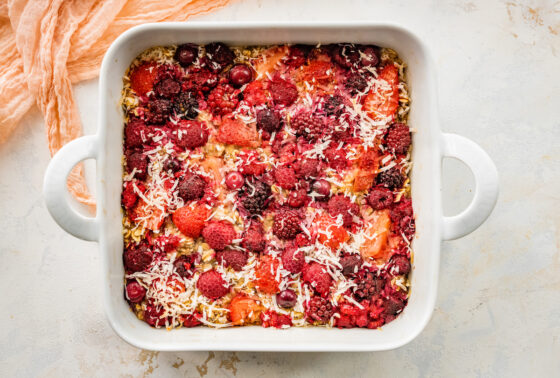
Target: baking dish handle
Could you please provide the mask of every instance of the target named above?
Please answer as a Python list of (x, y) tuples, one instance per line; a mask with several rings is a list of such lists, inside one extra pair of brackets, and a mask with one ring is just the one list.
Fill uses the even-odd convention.
[(98, 240), (98, 220), (94, 217), (87, 217), (79, 213), (71, 207), (70, 201), (71, 199), (67, 186), (67, 177), (76, 164), (88, 158), (97, 158), (98, 150), (97, 136), (91, 135), (78, 138), (63, 146), (55, 155), (50, 162), (46, 170), (43, 185), (43, 192), (48, 210), (56, 222), (65, 230), (69, 233), (83, 240), (94, 241)]
[(460, 135), (444, 133), (442, 136), (443, 157), (448, 157), (455, 158), (465, 163), (472, 171), (475, 181), (475, 191), (473, 200), (465, 210), (454, 216), (443, 216), (443, 229), (442, 236), (444, 240), (453, 240), (464, 236), (476, 230), (488, 217), (491, 213), (496, 203), (499, 190), (499, 183), (497, 170), (495, 165), (489, 156), (479, 145), (468, 139)]

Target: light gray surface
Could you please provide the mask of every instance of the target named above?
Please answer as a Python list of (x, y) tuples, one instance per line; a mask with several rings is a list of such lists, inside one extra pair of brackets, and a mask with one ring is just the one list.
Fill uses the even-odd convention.
[[(42, 175), (49, 160), (42, 120), (37, 110), (29, 113), (11, 140), (0, 148), (0, 289), (3, 299), (0, 309), (0, 375), (5, 376), (120, 376), (263, 376), (401, 376), (559, 376), (560, 370), (560, 218), (559, 214), (560, 158), (557, 148), (560, 142), (558, 99), (560, 92), (560, 3), (553, 1), (391, 1), (302, 1), (293, 0), (263, 1), (242, 1), (204, 18), (215, 20), (369, 20), (396, 21), (416, 31), (431, 47), (438, 69), (442, 130), (467, 135), (487, 150), (497, 164), (501, 177), (501, 193), (495, 212), (479, 230), (462, 239), (443, 244), (438, 301), (431, 323), (414, 342), (398, 350), (380, 353), (327, 354), (191, 353), (155, 353), (137, 350), (116, 337), (103, 316), (99, 264), (95, 243), (83, 242), (64, 233), (50, 218), (41, 197)], [(463, 209), (471, 197), (472, 179), (467, 169), (452, 160), (444, 164), (444, 207), (448, 215)], [(77, 94), (87, 134), (95, 130), (97, 99), (97, 81), (78, 85)]]

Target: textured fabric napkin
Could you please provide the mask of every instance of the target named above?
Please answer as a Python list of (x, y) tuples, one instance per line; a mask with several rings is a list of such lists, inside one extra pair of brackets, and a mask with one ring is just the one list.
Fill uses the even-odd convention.
[[(81, 135), (81, 124), (71, 84), (97, 76), (104, 53), (115, 38), (130, 27), (147, 22), (166, 21), (183, 21), (194, 15), (203, 14), (226, 5), (230, 0), (0, 0), (0, 105), (0, 143), (5, 142), (23, 116), (36, 103), (44, 115), (49, 149), (52, 155), (65, 144)], [(95, 202), (88, 192), (83, 176), (82, 169), (79, 165), (69, 176), (68, 185), (70, 192), (82, 203), (93, 206)]]

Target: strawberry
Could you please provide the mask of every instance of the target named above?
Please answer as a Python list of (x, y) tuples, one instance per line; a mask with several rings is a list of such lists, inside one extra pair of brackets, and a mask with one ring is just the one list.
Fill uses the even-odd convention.
[(197, 287), (203, 295), (210, 299), (217, 299), (222, 297), (229, 292), (229, 287), (227, 283), (223, 278), (221, 274), (215, 270), (210, 270), (201, 274), (197, 282)]
[(328, 272), (326, 267), (316, 262), (311, 262), (313, 263), (304, 266), (303, 271), (303, 281), (308, 284), (319, 294), (323, 297), (325, 297), (328, 295), (330, 288), (332, 284), (332, 278)]
[(223, 250), (232, 243), (232, 242), (236, 237), (236, 232), (233, 226), (230, 222), (226, 221), (212, 221), (203, 228), (202, 234), (209, 246), (215, 250), (219, 251)]
[[(380, 87), (372, 89), (367, 95), (364, 101), (363, 108), (371, 119), (377, 120), (389, 117), (393, 118), (398, 107), (399, 95), (398, 83), (399, 85), (398, 69), (395, 65), (391, 64), (382, 68), (377, 79), (387, 82)], [(389, 89), (384, 88), (388, 85)]]
[(242, 325), (251, 324), (257, 322), (260, 314), (263, 308), (258, 300), (243, 293), (238, 293), (231, 301), (229, 305), (229, 319), (233, 325)]
[(389, 252), (387, 247), (389, 231), (391, 227), (390, 211), (388, 209), (374, 212), (375, 216), (372, 221), (365, 225), (365, 241), (360, 249), (361, 256), (366, 261), (371, 258), (378, 259), (385, 259), (388, 252)]
[(224, 118), (218, 130), (216, 139), (221, 143), (227, 144), (231, 144), (242, 147), (254, 147), (258, 146), (258, 134), (254, 125), (250, 126), (245, 124), (239, 120), (230, 118)]
[(258, 152), (254, 150), (249, 151), (241, 151), (238, 156), (241, 160), (241, 165), (238, 171), (244, 175), (252, 175), (256, 176), (261, 175), (265, 172), (266, 168), (266, 164), (262, 161)]
[(336, 218), (338, 215), (342, 215), (343, 223), (344, 226), (349, 227), (352, 225), (354, 216), (358, 216), (359, 209), (357, 205), (351, 202), (349, 198), (341, 194), (339, 194), (330, 198), (328, 202), (328, 210), (330, 215)]
[(255, 80), (246, 86), (243, 92), (243, 96), (244, 100), (254, 106), (259, 105), (265, 104), (267, 101), (267, 97), (262, 80)]
[(139, 199), (138, 203), (132, 211), (130, 217), (134, 222), (138, 222), (140, 223), (144, 222), (144, 226), (149, 230), (156, 231), (160, 229), (165, 219), (165, 211), (163, 211), (158, 207), (152, 204), (146, 202), (142, 199)]
[(254, 221), (245, 232), (243, 236), (242, 246), (248, 250), (255, 253), (259, 253), (265, 250), (266, 245), (266, 241), (262, 225)]
[(138, 196), (134, 189), (135, 184), (139, 191), (143, 193), (145, 190), (144, 184), (138, 181), (134, 182), (130, 181), (124, 184), (124, 189), (122, 195), (122, 203), (124, 207), (128, 210), (132, 209), (136, 205), (138, 198)]
[(234, 249), (225, 249), (227, 250), (217, 252), (216, 257), (217, 261), (227, 267), (230, 267), (236, 271), (241, 271), (247, 262), (248, 257), (246, 252), (240, 250)]
[(293, 168), (284, 166), (285, 167), (278, 167), (274, 172), (274, 177), (277, 184), (284, 189), (288, 189), (289, 190), (294, 188), (296, 184), (296, 177), (295, 172)]
[(320, 214), (315, 219), (315, 223), (317, 227), (318, 231), (318, 241), (322, 244), (329, 247), (333, 250), (338, 249), (339, 245), (347, 241), (349, 238), (348, 232), (346, 230), (342, 225), (337, 225), (336, 220), (327, 214)]
[(158, 67), (157, 63), (153, 62), (145, 62), (139, 66), (134, 69), (129, 75), (131, 88), (139, 95), (144, 95), (148, 92), (152, 90), (157, 77)]
[(210, 214), (210, 210), (205, 205), (199, 204), (195, 204), (191, 206), (185, 206), (177, 209), (173, 215), (173, 222), (180, 231), (186, 236), (193, 238), (198, 238), (201, 234), (206, 220)]
[(315, 82), (319, 82), (323, 83), (328, 81), (331, 75), (332, 69), (332, 65), (326, 61), (314, 60), (309, 62), (309, 65), (303, 66), (298, 76), (299, 80), (306, 81), (310, 83)]
[(275, 259), (270, 255), (262, 256), (255, 270), (256, 278), (256, 285), (259, 291), (266, 294), (275, 294), (280, 291), (278, 281), (276, 280), (276, 276), (279, 264), (279, 261)]
[(272, 96), (274, 103), (278, 105), (290, 106), (298, 97), (298, 91), (295, 85), (283, 79), (279, 78), (276, 78), (269, 82), (268, 88)]

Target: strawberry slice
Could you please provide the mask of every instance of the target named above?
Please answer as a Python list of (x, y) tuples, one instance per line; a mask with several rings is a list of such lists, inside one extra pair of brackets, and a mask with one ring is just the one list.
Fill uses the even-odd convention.
[(165, 212), (158, 207), (152, 204), (146, 202), (140, 198), (137, 205), (133, 210), (130, 217), (134, 222), (139, 223), (143, 223), (146, 228), (153, 231), (159, 230), (163, 224), (165, 219)]
[(245, 124), (237, 119), (225, 118), (222, 123), (217, 133), (217, 140), (222, 143), (236, 145), (242, 147), (256, 147), (258, 144), (258, 135), (255, 126), (250, 126)]
[(336, 251), (340, 245), (348, 240), (349, 238), (348, 232), (346, 230), (343, 226), (336, 223), (336, 220), (327, 214), (320, 214), (315, 218), (314, 223), (316, 225), (318, 232), (318, 241), (322, 244), (329, 247), (334, 251)]
[(375, 211), (375, 218), (370, 223), (365, 226), (365, 241), (359, 250), (363, 259), (367, 261), (369, 258), (386, 260), (390, 251), (388, 247), (388, 237), (391, 226), (390, 211), (386, 209), (387, 210)]
[(258, 298), (251, 297), (243, 293), (238, 293), (231, 301), (229, 305), (229, 318), (233, 325), (244, 325), (256, 323), (259, 319), (259, 313), (263, 310), (263, 306), (259, 304)]
[(145, 62), (139, 66), (134, 69), (129, 76), (131, 88), (139, 95), (144, 95), (148, 92), (152, 90), (156, 79), (158, 70), (156, 62)]
[(392, 64), (384, 67), (377, 78), (382, 81), (381, 85), (374, 86), (367, 95), (364, 101), (363, 108), (371, 119), (378, 120), (389, 117), (393, 118), (398, 107), (399, 97), (398, 83), (399, 85), (398, 68)]

